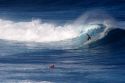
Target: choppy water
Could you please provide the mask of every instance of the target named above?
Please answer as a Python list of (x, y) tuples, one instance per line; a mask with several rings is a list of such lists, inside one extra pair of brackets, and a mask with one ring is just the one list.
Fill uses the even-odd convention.
[[(6, 0), (0, 0), (0, 83), (125, 83), (125, 32), (124, 28), (125, 22), (124, 24), (125, 14), (125, 2), (122, 0), (107, 0), (103, 1), (95, 0), (94, 1), (78, 0), (74, 1), (70, 0), (36, 0), (38, 1), (32, 0), (12, 0), (14, 1)], [(55, 68), (49, 68), (50, 64), (55, 64)], [(88, 36), (85, 34), (89, 34), (91, 36), (91, 40), (87, 40)]]

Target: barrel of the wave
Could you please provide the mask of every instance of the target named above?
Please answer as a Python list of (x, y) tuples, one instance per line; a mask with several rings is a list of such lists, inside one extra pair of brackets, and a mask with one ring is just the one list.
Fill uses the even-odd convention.
[(90, 24), (92, 25), (88, 25), (88, 30), (87, 28), (86, 33), (90, 35), (91, 36), (96, 37), (94, 36), (99, 36), (101, 32), (102, 33), (103, 33), (106, 27), (105, 25), (101, 24)]
[[(105, 33), (106, 26), (103, 24), (90, 24), (85, 26), (84, 26), (82, 31), (81, 32), (79, 37), (73, 39), (73, 41), (76, 41), (76, 44), (81, 45), (91, 41), (98, 40), (102, 35), (102, 33)], [(92, 38), (88, 40), (88, 37), (91, 37)], [(89, 35), (90, 36), (88, 36), (88, 35)]]

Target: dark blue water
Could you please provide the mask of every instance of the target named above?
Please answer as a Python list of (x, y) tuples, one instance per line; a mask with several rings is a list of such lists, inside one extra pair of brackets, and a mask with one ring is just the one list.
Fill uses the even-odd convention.
[[(125, 22), (125, 0), (95, 0), (91, 1), (85, 0), (0, 0), (0, 58), (0, 83), (125, 83), (125, 32), (124, 28)], [(41, 20), (43, 22), (47, 24), (44, 27), (46, 30), (42, 32), (50, 31), (49, 24), (55, 24), (59, 26), (64, 26), (63, 29), (67, 23), (72, 25), (79, 17), (81, 22), (88, 21), (83, 24), (87, 24), (91, 19), (92, 23), (96, 19), (101, 22), (106, 20), (110, 20), (111, 25), (113, 25), (111, 30), (107, 32), (107, 34), (102, 38), (90, 43), (86, 45), (82, 43), (76, 43), (79, 41), (79, 37), (69, 41), (65, 41), (51, 42), (42, 42), (43, 34), (38, 38), (32, 41), (32, 38), (28, 40), (28, 37), (34, 37), (35, 31), (36, 29), (32, 29), (33, 24), (31, 27), (31, 32), (29, 36), (25, 35), (29, 31), (24, 27), (31, 26), (27, 22), (32, 22), (32, 20), (37, 19)], [(42, 27), (42, 23), (36, 22), (36, 28), (39, 26)], [(55, 64), (55, 68), (49, 68), (50, 64)], [(54, 39), (54, 37), (47, 36), (48, 40)], [(15, 31), (17, 36), (13, 36)], [(39, 30), (45, 30), (43, 29), (37, 29)], [(82, 39), (80, 37), (80, 42)], [(20, 32), (20, 28), (22, 28)], [(39, 41), (40, 39), (40, 42), (36, 42)], [(82, 19), (87, 18), (88, 19)], [(51, 34), (53, 33), (48, 33)]]

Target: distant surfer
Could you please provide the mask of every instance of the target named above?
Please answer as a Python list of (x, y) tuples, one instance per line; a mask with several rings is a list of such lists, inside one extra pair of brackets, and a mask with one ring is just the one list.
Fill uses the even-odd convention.
[(91, 40), (91, 36), (88, 34), (86, 35), (88, 36), (87, 40)]
[(49, 65), (50, 70), (51, 69), (54, 69), (56, 67), (54, 66), (56, 65), (53, 64)]

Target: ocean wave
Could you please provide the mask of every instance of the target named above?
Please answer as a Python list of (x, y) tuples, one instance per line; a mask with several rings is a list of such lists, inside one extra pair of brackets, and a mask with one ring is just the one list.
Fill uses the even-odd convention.
[(84, 34), (88, 34), (93, 35), (97, 33), (103, 32), (103, 29), (101, 28), (105, 28), (103, 24), (102, 25), (98, 24), (78, 24), (80, 25), (72, 24), (66, 24), (62, 26), (59, 26), (55, 24), (49, 23), (44, 23), (39, 20), (33, 20), (29, 22), (16, 22), (8, 20), (4, 20), (0, 19), (0, 39), (7, 40), (19, 41), (28, 42), (51, 42), (62, 41), (70, 39), (76, 38)]
[[(89, 11), (82, 15), (71, 23), (62, 24), (62, 25), (46, 22), (42, 22), (42, 20), (35, 19), (30, 21), (23, 21), (17, 22), (10, 20), (6, 20), (0, 19), (0, 39), (3, 40), (18, 42), (21, 42), (29, 46), (30, 42), (32, 47), (33, 43), (36, 45), (36, 43), (38, 44), (40, 43), (41, 45), (46, 47), (46, 46), (50, 48), (51, 47), (71, 48), (73, 48), (84, 47), (84, 46), (100, 40), (106, 37), (106, 36), (110, 31), (110, 30), (114, 29), (120, 25), (116, 26), (117, 25), (114, 19), (110, 16), (106, 14), (104, 13), (106, 12), (100, 12), (98, 10), (94, 11)], [(89, 41), (88, 38), (88, 37), (90, 37)], [(97, 13), (98, 11), (98, 15)]]

